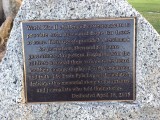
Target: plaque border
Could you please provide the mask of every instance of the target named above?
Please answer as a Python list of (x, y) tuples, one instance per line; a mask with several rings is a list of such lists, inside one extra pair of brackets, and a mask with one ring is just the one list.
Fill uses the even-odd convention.
[[(85, 19), (74, 19), (58, 20), (24, 20), (20, 21), (20, 26), (22, 30), (21, 29), (22, 39), (22, 44), (23, 66), (23, 77), (22, 88), (23, 86), (22, 91), (22, 103), (36, 104), (41, 103), (48, 103), (65, 102), (69, 103), (74, 102), (129, 102), (133, 103), (136, 99), (136, 52), (137, 44), (136, 46), (137, 40), (137, 17), (115, 17), (111, 18), (101, 18)], [(133, 28), (133, 51), (132, 49), (133, 55), (133, 64), (132, 62), (133, 68), (133, 82), (132, 80), (133, 84), (133, 99), (131, 100), (84, 100), (64, 101), (66, 100), (58, 101), (41, 102), (30, 102), (26, 101), (28, 100), (27, 94), (26, 71), (25, 57), (24, 42), (23, 27), (23, 23), (28, 23), (33, 22), (31, 23), (38, 22), (72, 22), (89, 21), (110, 21), (113, 20), (134, 20), (133, 25), (134, 23)]]
[(27, 100), (27, 92), (26, 79), (26, 66), (25, 62), (26, 64), (25, 60), (25, 56), (24, 45), (24, 41), (23, 28), (22, 22), (20, 23), (21, 27), (22, 31), (21, 29), (22, 39), (22, 49), (23, 57), (22, 55), (23, 59), (23, 80), (22, 85), (23, 87), (22, 92), (23, 92), (22, 95), (23, 93), (22, 98), (22, 103), (29, 103)]

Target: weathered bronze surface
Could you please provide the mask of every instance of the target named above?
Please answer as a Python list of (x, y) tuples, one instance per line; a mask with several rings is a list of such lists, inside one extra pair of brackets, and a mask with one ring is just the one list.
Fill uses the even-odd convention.
[(129, 101), (135, 100), (135, 22), (135, 18), (115, 18), (113, 19), (80, 20), (56, 21), (26, 21), (22, 22), (23, 47), (24, 65), (24, 83), (26, 102), (41, 102), (64, 101), (93, 101), (104, 100)]

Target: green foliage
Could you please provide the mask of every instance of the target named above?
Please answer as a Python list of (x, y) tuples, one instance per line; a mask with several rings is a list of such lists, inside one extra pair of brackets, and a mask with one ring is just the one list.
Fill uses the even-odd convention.
[(133, 4), (133, 7), (143, 15), (153, 26), (158, 32), (159, 34), (160, 32), (160, 0), (128, 0), (128, 1), (132, 6)]

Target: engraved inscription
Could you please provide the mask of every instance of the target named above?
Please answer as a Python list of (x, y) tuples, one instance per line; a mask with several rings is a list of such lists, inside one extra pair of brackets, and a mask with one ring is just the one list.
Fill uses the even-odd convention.
[(81, 20), (59, 21), (30, 21), (22, 22), (23, 36), (24, 64), (26, 95), (26, 102), (41, 102), (64, 101), (80, 101), (103, 100), (135, 100), (135, 55), (135, 18), (119, 18), (117, 19), (111, 19), (105, 20), (101, 19), (95, 20)]

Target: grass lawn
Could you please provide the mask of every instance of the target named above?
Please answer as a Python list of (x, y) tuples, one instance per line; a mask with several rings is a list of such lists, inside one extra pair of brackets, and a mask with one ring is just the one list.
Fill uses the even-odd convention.
[(151, 23), (158, 32), (160, 35), (160, 0), (128, 0), (129, 3), (138, 11)]

